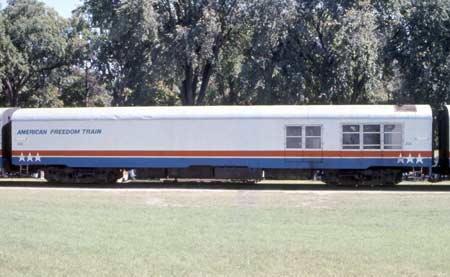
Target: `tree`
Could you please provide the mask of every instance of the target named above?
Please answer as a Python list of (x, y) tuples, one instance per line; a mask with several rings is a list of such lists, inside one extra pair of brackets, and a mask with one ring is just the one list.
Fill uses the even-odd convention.
[(5, 35), (0, 36), (0, 45), (3, 55), (1, 79), (1, 88), (8, 105), (13, 106), (17, 106), (21, 105), (21, 94), (32, 95), (34, 91), (39, 91), (47, 85), (47, 80), (55, 70), (67, 64), (66, 48), (67, 44), (67, 22), (62, 18), (57, 15), (55, 11), (46, 7), (43, 3), (33, 0), (9, 0), (6, 8), (2, 11), (3, 23), (2, 31)]
[(282, 70), (287, 76), (288, 82), (287, 86), (292, 95), (296, 95), (299, 102), (308, 103), (323, 103), (346, 104), (367, 103), (372, 101), (371, 96), (376, 88), (382, 68), (379, 64), (378, 48), (380, 44), (375, 22), (372, 6), (366, 3), (357, 1), (298, 1), (297, 5), (295, 22), (289, 30), (281, 62)]
[(151, 67), (156, 39), (156, 25), (152, 1), (144, 0), (116, 1), (104, 0), (86, 0), (81, 10), (84, 14), (91, 27), (96, 33), (91, 42), (93, 46), (91, 55), (93, 66), (100, 74), (107, 85), (107, 89), (112, 90), (112, 105), (117, 106), (130, 104), (131, 92), (138, 94), (145, 94), (150, 92)]
[(401, 80), (399, 87), (393, 95), (393, 101), (400, 103), (424, 103), (431, 104), (436, 107), (448, 101), (450, 92), (450, 0), (433, 0), (431, 1), (408, 1), (399, 5), (384, 6), (387, 14), (396, 16), (387, 17), (391, 23), (387, 33), (389, 38), (384, 54), (387, 67), (390, 73)]
[(65, 107), (100, 107), (109, 106), (112, 100), (110, 95), (103, 84), (102, 86), (94, 72), (74, 66), (64, 76), (59, 84), (60, 97)]
[(0, 11), (0, 80), (2, 80), (5, 76), (6, 68), (7, 50), (10, 49), (10, 40), (7, 38), (4, 20), (3, 15)]
[(167, 67), (160, 72), (166, 74), (177, 81), (182, 105), (199, 105), (204, 103), (204, 99), (220, 55), (227, 41), (231, 40), (235, 34), (239, 32), (247, 1), (239, 0), (215, 0), (211, 1), (199, 0), (170, 0), (168, 1), (158, 1), (155, 8), (158, 14), (160, 46), (158, 50), (162, 58), (158, 60), (160, 67)]
[(70, 31), (68, 35), (68, 46), (67, 51), (71, 58), (70, 66), (65, 66), (57, 70), (52, 81), (59, 90), (59, 97), (66, 106), (74, 107), (105, 106), (110, 106), (112, 98), (95, 67), (91, 59), (94, 54), (94, 50), (91, 45), (95, 38), (95, 34), (91, 29), (88, 22), (76, 12), (70, 20)]
[(285, 50), (288, 31), (294, 23), (295, 17), (295, 2), (291, 0), (265, 0), (263, 1), (256, 1), (255, 4), (249, 12), (250, 36), (250, 42), (243, 52), (245, 56), (242, 62), (240, 75), (241, 93), (244, 102), (250, 104), (285, 104), (290, 103), (285, 85), (288, 81), (288, 76), (286, 72), (282, 72), (281, 61)]
[(377, 102), (386, 100), (382, 87), (382, 76), (383, 68), (380, 55), (382, 46), (381, 35), (377, 31), (376, 18), (374, 10), (372, 6), (368, 4), (362, 4), (361, 6), (348, 9), (340, 22), (341, 26), (339, 30), (336, 34), (333, 42), (336, 60), (335, 75), (334, 73), (335, 82), (333, 91), (327, 95), (329, 102), (339, 104), (352, 104)]
[(255, 9), (253, 39), (243, 69), (243, 81), (247, 91), (253, 92), (251, 103), (276, 104), (274, 103), (295, 104), (333, 103), (338, 104), (349, 103), (365, 103), (380, 100), (382, 69), (379, 49), (383, 43), (377, 29), (375, 11), (369, 3), (357, 1), (325, 1), (321, 0), (297, 1), (275, 1), (267, 0), (260, 2), (259, 9)]

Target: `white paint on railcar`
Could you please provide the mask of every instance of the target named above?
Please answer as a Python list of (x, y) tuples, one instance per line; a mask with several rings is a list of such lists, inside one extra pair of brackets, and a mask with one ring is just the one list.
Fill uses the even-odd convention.
[[(431, 108), (418, 105), (416, 112), (395, 112), (395, 106), (304, 106), (222, 107), (180, 107), (112, 108), (46, 109), (22, 109), (13, 114), (13, 150), (29, 149), (38, 150), (199, 150), (274, 150), (284, 151), (285, 147), (285, 125), (322, 125), (322, 150), (342, 150), (342, 124), (382, 124), (387, 123), (400, 124), (404, 127), (403, 150), (414, 150), (427, 151), (431, 149), (432, 125)], [(37, 135), (19, 131), (21, 130), (43, 130)], [(195, 112), (196, 116), (187, 112)]]
[(106, 120), (139, 120), (166, 119), (170, 120), (177, 119), (187, 120), (194, 119), (259, 119), (263, 118), (270, 119), (306, 118), (313, 119), (333, 119), (337, 118), (344, 119), (366, 119), (375, 118), (379, 119), (400, 118), (407, 119), (411, 117), (418, 119), (418, 118), (427, 119), (431, 116), (431, 110), (429, 106), (425, 105), (413, 105), (414, 109), (403, 109), (393, 105), (313, 105), (309, 106), (208, 106), (160, 107), (119, 107), (97, 108), (56, 108), (23, 109), (14, 115), (14, 121), (51, 121)]

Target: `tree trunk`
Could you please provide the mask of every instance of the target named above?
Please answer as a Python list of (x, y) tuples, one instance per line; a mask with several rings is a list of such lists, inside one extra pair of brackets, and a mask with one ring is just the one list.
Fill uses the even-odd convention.
[(228, 100), (228, 104), (233, 105), (234, 105), (238, 104), (237, 93), (235, 86), (234, 78), (233, 77), (229, 77), (228, 79), (229, 93)]
[(184, 67), (185, 74), (185, 78), (182, 83), (181, 94), (181, 98), (183, 106), (184, 105), (194, 105), (194, 95), (195, 91), (193, 90), (194, 83), (193, 69), (192, 64), (188, 63), (186, 63)]
[(10, 81), (6, 79), (5, 78), (2, 82), (3, 88), (5, 92), (6, 97), (10, 107), (17, 107), (18, 105), (18, 93), (14, 88)]
[(89, 91), (88, 74), (88, 68), (86, 63), (85, 66), (85, 97), (84, 101), (85, 103), (84, 102), (85, 105), (83, 106), (88, 107), (89, 105)]
[(353, 81), (352, 92), (352, 94), (350, 98), (350, 103), (348, 104), (361, 104), (361, 101), (359, 101), (364, 99), (359, 99), (364, 97), (364, 90), (363, 90), (365, 82), (365, 77), (364, 75), (360, 77), (359, 76), (355, 77)]
[(197, 100), (196, 103), (197, 105), (201, 105), (203, 102), (209, 82), (212, 72), (212, 63), (210, 62), (208, 62), (205, 66), (203, 70), (202, 77), (202, 81), (199, 93), (198, 94)]
[(125, 103), (125, 89), (122, 84), (119, 84), (119, 85), (113, 88), (113, 93), (112, 97), (113, 97), (111, 105), (119, 107), (124, 105)]
[(113, 88), (113, 92), (112, 97), (111, 106), (117, 106), (119, 105), (118, 101), (120, 100), (118, 100), (119, 96), (119, 93), (117, 88)]

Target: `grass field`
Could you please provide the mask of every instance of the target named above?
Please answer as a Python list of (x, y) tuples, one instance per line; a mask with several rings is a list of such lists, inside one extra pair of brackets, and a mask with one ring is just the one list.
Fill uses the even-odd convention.
[(405, 275), (412, 276), (450, 276), (450, 193), (403, 192), (263, 191), (205, 190), (139, 190), (77, 190), (0, 188), (0, 276), (78, 276), (82, 275), (99, 276), (205, 276), (280, 276), (361, 276)]

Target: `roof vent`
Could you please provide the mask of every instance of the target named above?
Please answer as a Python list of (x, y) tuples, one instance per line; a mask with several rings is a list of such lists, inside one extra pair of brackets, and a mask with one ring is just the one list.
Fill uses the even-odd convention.
[(417, 112), (416, 105), (399, 105), (395, 106), (395, 111), (398, 112)]

